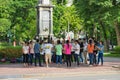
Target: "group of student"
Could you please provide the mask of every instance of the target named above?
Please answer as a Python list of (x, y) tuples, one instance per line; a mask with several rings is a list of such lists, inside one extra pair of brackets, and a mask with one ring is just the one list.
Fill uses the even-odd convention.
[[(24, 42), (23, 45), (23, 49), (22, 47), (23, 53), (23, 63), (25, 67), (32, 65), (33, 65), (33, 60), (34, 62), (34, 66), (37, 66), (37, 61), (39, 65), (41, 67), (43, 67), (43, 63), (45, 62), (46, 63), (46, 67), (49, 67), (49, 64), (51, 64), (51, 62), (55, 62), (57, 65), (62, 66), (63, 63), (66, 63), (67, 65), (67, 67), (71, 67), (72, 62), (75, 62), (78, 67), (80, 64), (81, 63), (87, 64), (95, 66), (99, 65), (100, 59), (101, 61), (101, 65), (103, 65), (103, 60), (104, 46), (102, 41), (99, 42), (94, 40), (95, 39), (90, 38), (88, 41), (86, 39), (70, 40), (72, 41), (68, 40), (65, 41), (64, 39), (63, 41), (57, 40), (55, 43), (54, 41), (50, 42), (45, 40), (45, 41), (38, 42), (40, 41), (38, 40), (36, 40), (36, 42), (31, 41), (29, 42)], [(97, 54), (98, 56), (98, 57), (96, 56)], [(88, 62), (89, 59), (89, 64)], [(38, 62), (37, 60), (38, 58)]]

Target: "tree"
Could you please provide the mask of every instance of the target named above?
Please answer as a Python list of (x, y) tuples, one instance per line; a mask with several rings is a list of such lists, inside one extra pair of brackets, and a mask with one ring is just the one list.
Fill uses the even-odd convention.
[(7, 30), (11, 27), (9, 27), (11, 24), (10, 20), (8, 19), (9, 15), (9, 11), (8, 13), (9, 7), (6, 5), (9, 5), (8, 1), (4, 0), (6, 1), (2, 0), (0, 2), (0, 37), (1, 41), (5, 41), (7, 36)]
[(64, 32), (68, 31), (68, 25), (69, 27), (69, 31), (74, 31), (72, 32), (76, 33), (80, 30), (82, 26), (81, 25), (81, 20), (78, 16), (76, 11), (75, 6), (73, 6), (67, 7), (65, 3), (65, 5), (61, 4), (55, 4), (54, 12), (53, 17), (53, 19), (54, 23), (53, 21), (54, 26), (53, 29), (54, 27), (54, 32), (55, 36), (60, 37), (63, 35), (59, 33), (63, 32), (61, 33), (66, 34)]
[[(75, 0), (74, 3), (76, 7), (77, 11), (78, 9), (79, 18), (80, 16), (83, 20), (84, 26), (85, 26), (84, 30), (85, 28), (89, 34), (90, 33), (93, 37), (93, 34), (95, 34), (95, 32), (91, 30), (95, 30), (96, 28), (100, 30), (100, 32), (104, 37), (103, 39), (105, 40), (105, 44), (106, 46), (108, 45), (108, 41), (110, 38), (111, 33), (112, 29), (116, 30), (113, 28), (114, 19), (116, 19), (118, 18), (118, 14), (120, 10), (119, 10), (120, 8), (118, 6), (115, 8), (112, 2), (114, 0), (100, 0), (102, 1), (94, 0)], [(119, 30), (118, 27), (116, 31), (118, 33), (116, 34), (117, 36), (119, 32), (117, 30)], [(114, 12), (117, 12), (117, 17), (115, 14)], [(120, 40), (117, 40), (118, 44)], [(116, 18), (114, 17), (116, 16)]]
[[(11, 37), (14, 38), (16, 38), (19, 42), (20, 38), (21, 40), (28, 39), (33, 39), (35, 34), (36, 28), (36, 12), (35, 7), (37, 3), (38, 0), (32, 0), (30, 1), (26, 0), (22, 1), (18, 0), (8, 0), (10, 1), (4, 0), (6, 1), (2, 1), (0, 8), (1, 6), (2, 8), (1, 12), (3, 13), (0, 13), (0, 17), (4, 19), (8, 19), (7, 22), (9, 21), (11, 23), (8, 28), (6, 25), (5, 25), (8, 29), (9, 28), (12, 33), (15, 37)], [(4, 28), (5, 32), (7, 29), (5, 30)]]
[(116, 33), (117, 38), (117, 42), (120, 47), (120, 1), (116, 0), (112, 0), (113, 7), (112, 5), (111, 10), (111, 12), (110, 10), (112, 17), (112, 18), (114, 25)]

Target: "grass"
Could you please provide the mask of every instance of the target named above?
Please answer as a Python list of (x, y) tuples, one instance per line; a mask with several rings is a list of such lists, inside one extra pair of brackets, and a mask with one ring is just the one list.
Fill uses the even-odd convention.
[(104, 54), (105, 57), (113, 57), (120, 58), (120, 54), (114, 54), (108, 53), (110, 54)]
[(10, 64), (10, 62), (8, 61), (4, 62), (0, 62), (0, 64)]

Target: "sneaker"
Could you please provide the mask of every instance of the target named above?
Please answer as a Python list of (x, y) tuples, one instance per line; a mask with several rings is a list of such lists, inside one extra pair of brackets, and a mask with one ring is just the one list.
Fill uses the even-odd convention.
[(46, 68), (49, 68), (49, 66), (46, 66)]
[(90, 67), (94, 65), (89, 65)]
[(23, 66), (26, 67), (26, 64), (24, 62)]

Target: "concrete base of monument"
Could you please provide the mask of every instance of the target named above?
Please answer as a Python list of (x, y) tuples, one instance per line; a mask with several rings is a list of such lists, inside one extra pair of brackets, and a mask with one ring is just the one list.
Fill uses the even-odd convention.
[(51, 41), (55, 39), (53, 38), (55, 38), (53, 34), (48, 35), (40, 34), (39, 37), (40, 40), (51, 40)]

